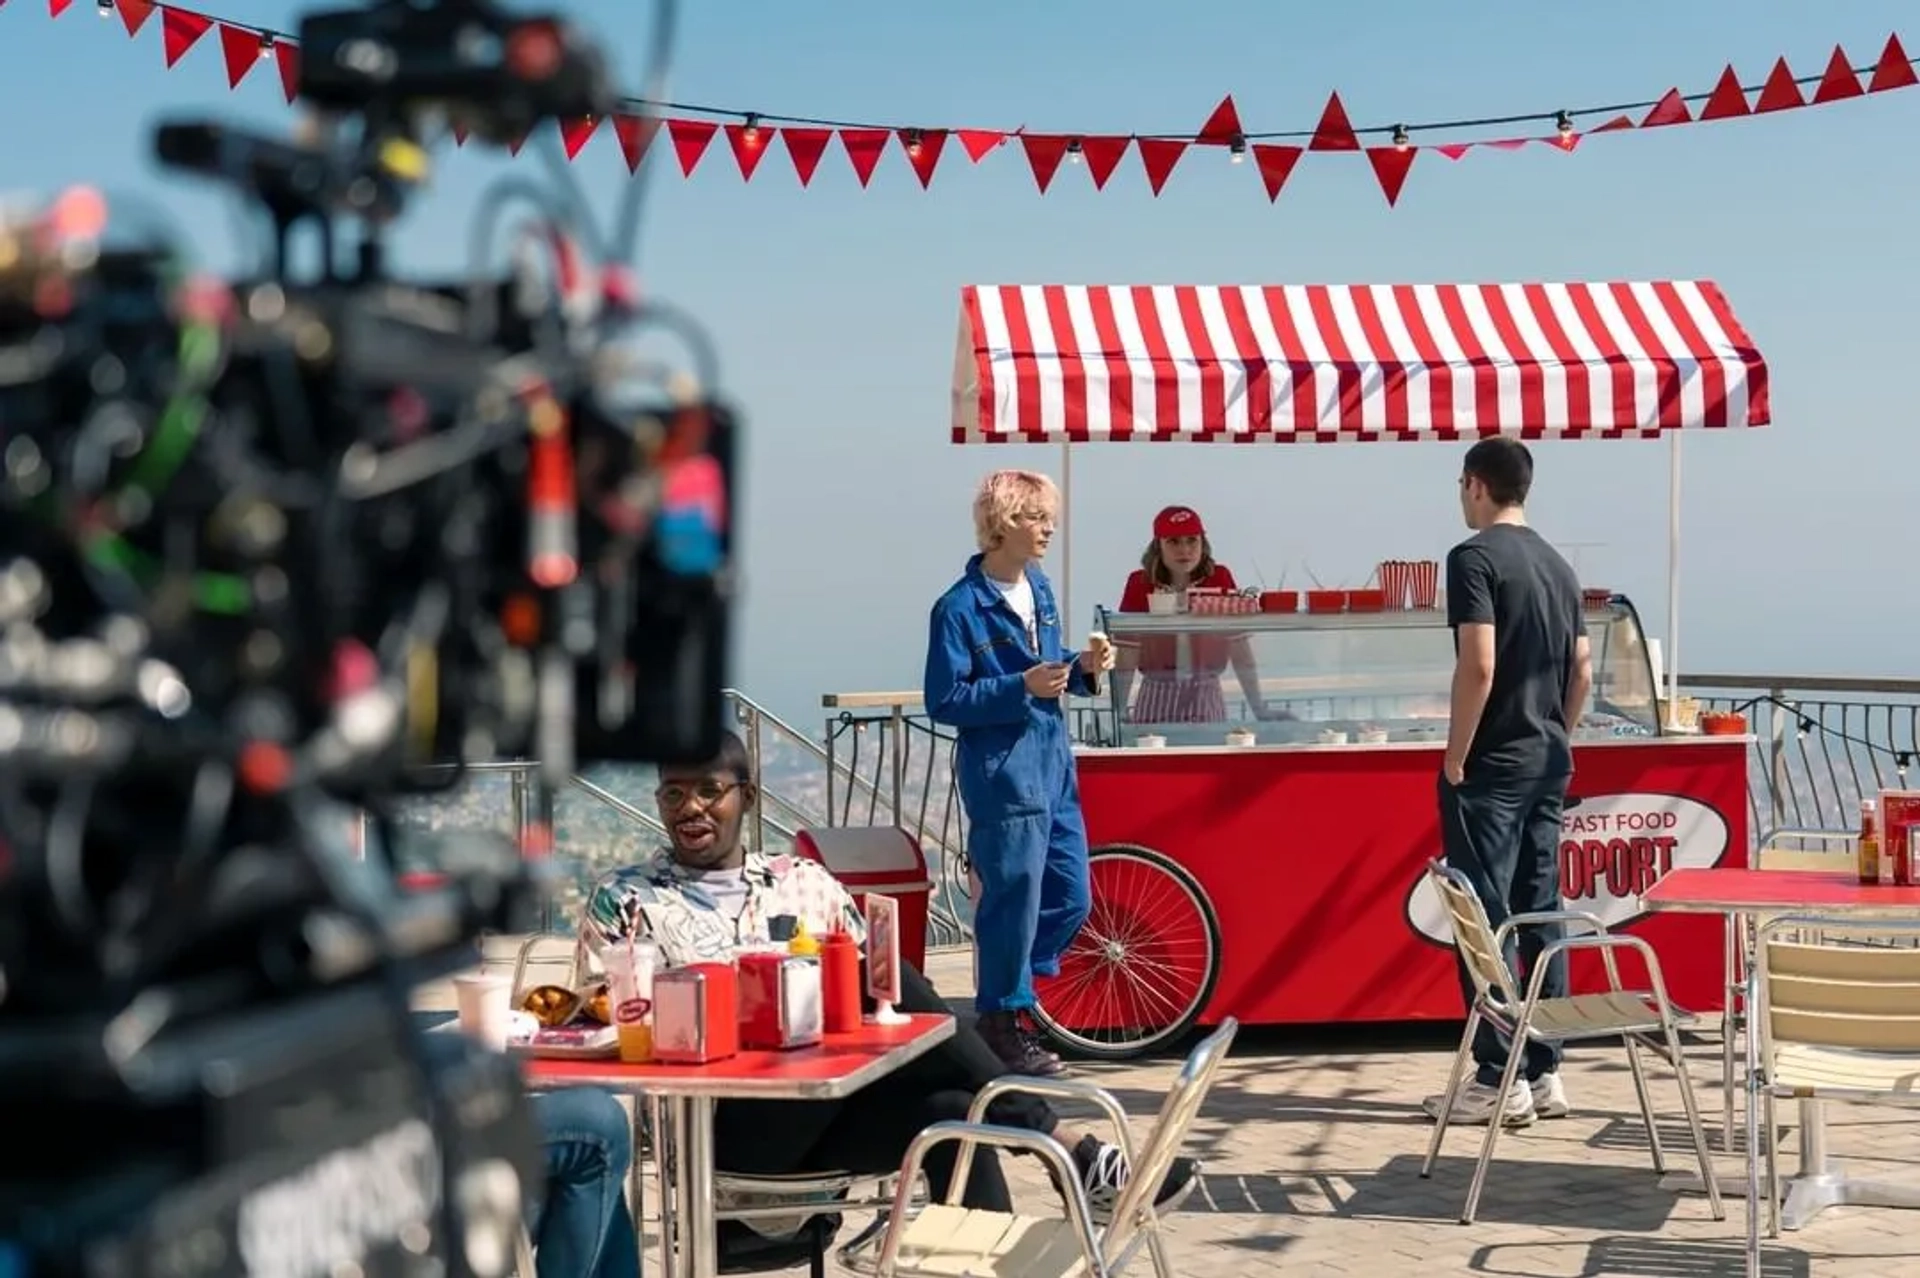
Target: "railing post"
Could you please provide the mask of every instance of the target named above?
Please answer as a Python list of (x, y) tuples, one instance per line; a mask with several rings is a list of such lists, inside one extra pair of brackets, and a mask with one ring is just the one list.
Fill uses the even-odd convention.
[(825, 724), (824, 740), (827, 758), (826, 783), (827, 824), (830, 828), (837, 823), (837, 738), (835, 718), (829, 715)]
[[(733, 700), (736, 721), (742, 725), (748, 751), (750, 772), (756, 784), (764, 790), (761, 722), (758, 707), (748, 699), (734, 695)], [(763, 802), (756, 805), (750, 835), (751, 850), (757, 853), (764, 850), (765, 819), (765, 806)]]
[(904, 798), (906, 759), (906, 738), (907, 726), (904, 706), (896, 704), (892, 709), (890, 728), (890, 746), (892, 751), (891, 788), (892, 819), (895, 825), (905, 829), (903, 802)]
[(1768, 690), (1768, 704), (1771, 723), (1770, 744), (1770, 788), (1772, 808), (1772, 824), (1775, 829), (1783, 828), (1787, 824), (1785, 814), (1787, 808), (1785, 796), (1788, 782), (1786, 739), (1786, 717), (1782, 713), (1786, 689), (1775, 687)]
[[(556, 790), (543, 779), (536, 779), (533, 788), (533, 820), (541, 828), (541, 837), (537, 845), (543, 849), (543, 855), (550, 858), (557, 854), (556, 819)], [(543, 901), (541, 931), (549, 933), (554, 932), (556, 919), (554, 901), (549, 897)], [(524, 857), (527, 844), (524, 824), (522, 830), (521, 850)], [(516, 778), (525, 778), (526, 773), (516, 773)]]

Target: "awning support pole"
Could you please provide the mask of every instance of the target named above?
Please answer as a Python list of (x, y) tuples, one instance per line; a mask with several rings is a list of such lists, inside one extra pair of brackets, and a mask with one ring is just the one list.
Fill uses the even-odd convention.
[(1669, 431), (1670, 451), (1668, 532), (1668, 614), (1667, 637), (1664, 657), (1667, 679), (1667, 704), (1666, 727), (1677, 726), (1680, 660), (1680, 573), (1682, 474), (1682, 430)]
[(1071, 554), (1073, 539), (1071, 532), (1072, 491), (1071, 442), (1063, 439), (1061, 462), (1061, 494), (1060, 530), (1061, 538), (1060, 579), (1061, 615), (1063, 642), (1070, 650), (1076, 642), (1078, 622), (1072, 609), (1072, 581)]

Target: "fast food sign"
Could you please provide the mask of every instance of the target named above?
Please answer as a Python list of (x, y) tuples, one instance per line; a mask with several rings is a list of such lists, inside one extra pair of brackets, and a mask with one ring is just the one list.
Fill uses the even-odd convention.
[[(1713, 806), (1682, 796), (1646, 792), (1589, 797), (1563, 815), (1559, 851), (1562, 908), (1595, 914), (1609, 928), (1623, 927), (1646, 915), (1640, 897), (1656, 881), (1675, 868), (1711, 868), (1723, 859), (1729, 847), (1729, 822)], [(1453, 943), (1446, 913), (1430, 881), (1423, 873), (1410, 888), (1405, 909), (1408, 924), (1427, 941), (1450, 947)]]

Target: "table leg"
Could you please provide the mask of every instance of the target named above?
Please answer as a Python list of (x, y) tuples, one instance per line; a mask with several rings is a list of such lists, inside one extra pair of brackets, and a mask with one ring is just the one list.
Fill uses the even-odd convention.
[(681, 1271), (676, 1247), (677, 1209), (673, 1179), (673, 1118), (669, 1111), (670, 1102), (652, 1097), (643, 1097), (640, 1102), (645, 1105), (651, 1129), (652, 1153), (655, 1166), (660, 1212), (660, 1272), (664, 1278), (675, 1278)]
[(680, 1148), (681, 1183), (686, 1187), (687, 1195), (682, 1212), (681, 1251), (685, 1259), (683, 1272), (690, 1278), (716, 1278), (718, 1266), (717, 1233), (714, 1204), (714, 1125), (715, 1103), (711, 1098), (691, 1097), (682, 1101), (681, 1128), (683, 1138)]

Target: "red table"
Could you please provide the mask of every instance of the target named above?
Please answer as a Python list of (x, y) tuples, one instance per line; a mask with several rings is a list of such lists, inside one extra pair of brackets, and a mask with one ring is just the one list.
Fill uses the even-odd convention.
[[(865, 1025), (853, 1033), (827, 1035), (819, 1046), (788, 1051), (744, 1051), (732, 1058), (703, 1065), (624, 1064), (616, 1060), (529, 1059), (523, 1072), (535, 1091), (585, 1085), (644, 1098), (657, 1105), (656, 1137), (665, 1136), (682, 1154), (675, 1161), (675, 1185), (668, 1185), (665, 1160), (656, 1158), (661, 1173), (662, 1268), (669, 1277), (714, 1278), (717, 1266), (713, 1184), (713, 1114), (719, 1099), (830, 1100), (845, 1098), (921, 1056), (954, 1035), (955, 1019), (946, 1015), (912, 1013), (903, 1025)], [(676, 1240), (675, 1215), (684, 1214)], [(633, 1206), (638, 1217), (637, 1175)], [(676, 1197), (685, 1211), (675, 1213)]]
[[(1920, 917), (1920, 888), (1861, 884), (1851, 872), (1738, 869), (1674, 869), (1642, 895), (1647, 910), (1669, 913), (1718, 914), (1726, 918), (1730, 934), (1737, 934), (1750, 972), (1753, 956), (1745, 951), (1749, 939), (1741, 918), (1750, 915), (1805, 914), (1859, 920)], [(1920, 1208), (1920, 1193), (1907, 1185), (1850, 1178), (1827, 1160), (1823, 1110), (1818, 1102), (1803, 1100), (1799, 1106), (1799, 1171), (1789, 1182), (1780, 1220), (1785, 1229), (1796, 1231), (1829, 1206), (1849, 1205)], [(1724, 1030), (1728, 1067), (1722, 1082), (1726, 1090), (1727, 1149), (1731, 1149), (1732, 1095), (1731, 1030)], [(1688, 1173), (1673, 1173), (1662, 1183), (1674, 1188), (1698, 1188)]]

